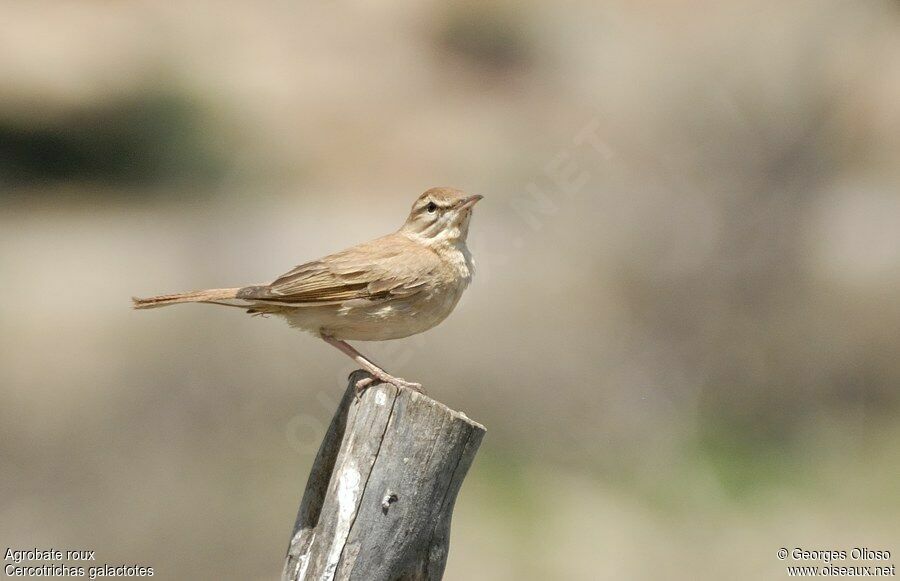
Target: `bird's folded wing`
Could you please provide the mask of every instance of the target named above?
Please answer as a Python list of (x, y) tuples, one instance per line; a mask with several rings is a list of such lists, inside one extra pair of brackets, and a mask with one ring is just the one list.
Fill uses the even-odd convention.
[(441, 265), (437, 255), (427, 248), (395, 234), (313, 261), (297, 266), (268, 285), (245, 287), (238, 292), (237, 298), (253, 301), (287, 304), (294, 306), (317, 306), (339, 304), (354, 300), (362, 300), (379, 302), (412, 295), (421, 291), (433, 278), (432, 273)]

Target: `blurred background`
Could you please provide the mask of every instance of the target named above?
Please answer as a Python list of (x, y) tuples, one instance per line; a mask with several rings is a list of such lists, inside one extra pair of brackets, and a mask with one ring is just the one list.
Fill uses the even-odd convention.
[(425, 383), (433, 396), (485, 424), (489, 432), (457, 502), (446, 579), (766, 579), (786, 576), (778, 547), (900, 549), (900, 4), (894, 1), (632, 2), (346, 2), (324, 5), (279, 1), (105, 2), (0, 2), (0, 548), (60, 547), (94, 549), (99, 563), (152, 565), (160, 579), (276, 579), (308, 470), (353, 365), (343, 354), (281, 322), (202, 304), (134, 313), (130, 296), (265, 282), (299, 263), (399, 228), (415, 196), (433, 185), (450, 185), (487, 196), (475, 213), (469, 242), (479, 270), (457, 311), (440, 327), (410, 340), (358, 345), (393, 372)]

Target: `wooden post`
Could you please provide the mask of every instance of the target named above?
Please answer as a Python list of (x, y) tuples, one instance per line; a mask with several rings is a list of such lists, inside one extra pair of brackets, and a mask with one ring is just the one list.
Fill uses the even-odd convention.
[(282, 574), (283, 581), (320, 580), (392, 581), (397, 580), (440, 580), (443, 574), (449, 547), (449, 530), (455, 499), (485, 433), (484, 427), (423, 394), (380, 383), (367, 389), (357, 401), (354, 386), (366, 373), (358, 370), (351, 375), (347, 389), (318, 452), (303, 495)]

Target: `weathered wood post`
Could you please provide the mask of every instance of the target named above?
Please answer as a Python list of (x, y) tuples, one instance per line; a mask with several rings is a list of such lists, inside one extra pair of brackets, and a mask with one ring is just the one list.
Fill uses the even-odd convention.
[(450, 522), (457, 494), (485, 433), (484, 427), (425, 395), (385, 384), (372, 385), (357, 401), (354, 386), (357, 380), (367, 376), (362, 370), (352, 373), (347, 389), (318, 452), (303, 495), (282, 574), (283, 581), (320, 580), (441, 580), (448, 555)]

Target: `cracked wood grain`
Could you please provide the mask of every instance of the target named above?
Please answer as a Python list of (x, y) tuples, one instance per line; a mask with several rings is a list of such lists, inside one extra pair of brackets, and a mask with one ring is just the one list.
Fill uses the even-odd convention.
[(373, 385), (356, 401), (353, 385), (367, 374), (359, 370), (353, 374), (313, 464), (295, 524), (282, 575), (283, 581), (406, 580), (437, 580), (442, 578), (449, 547), (449, 530), (456, 497), (485, 433), (484, 427), (423, 394), (385, 384)]

